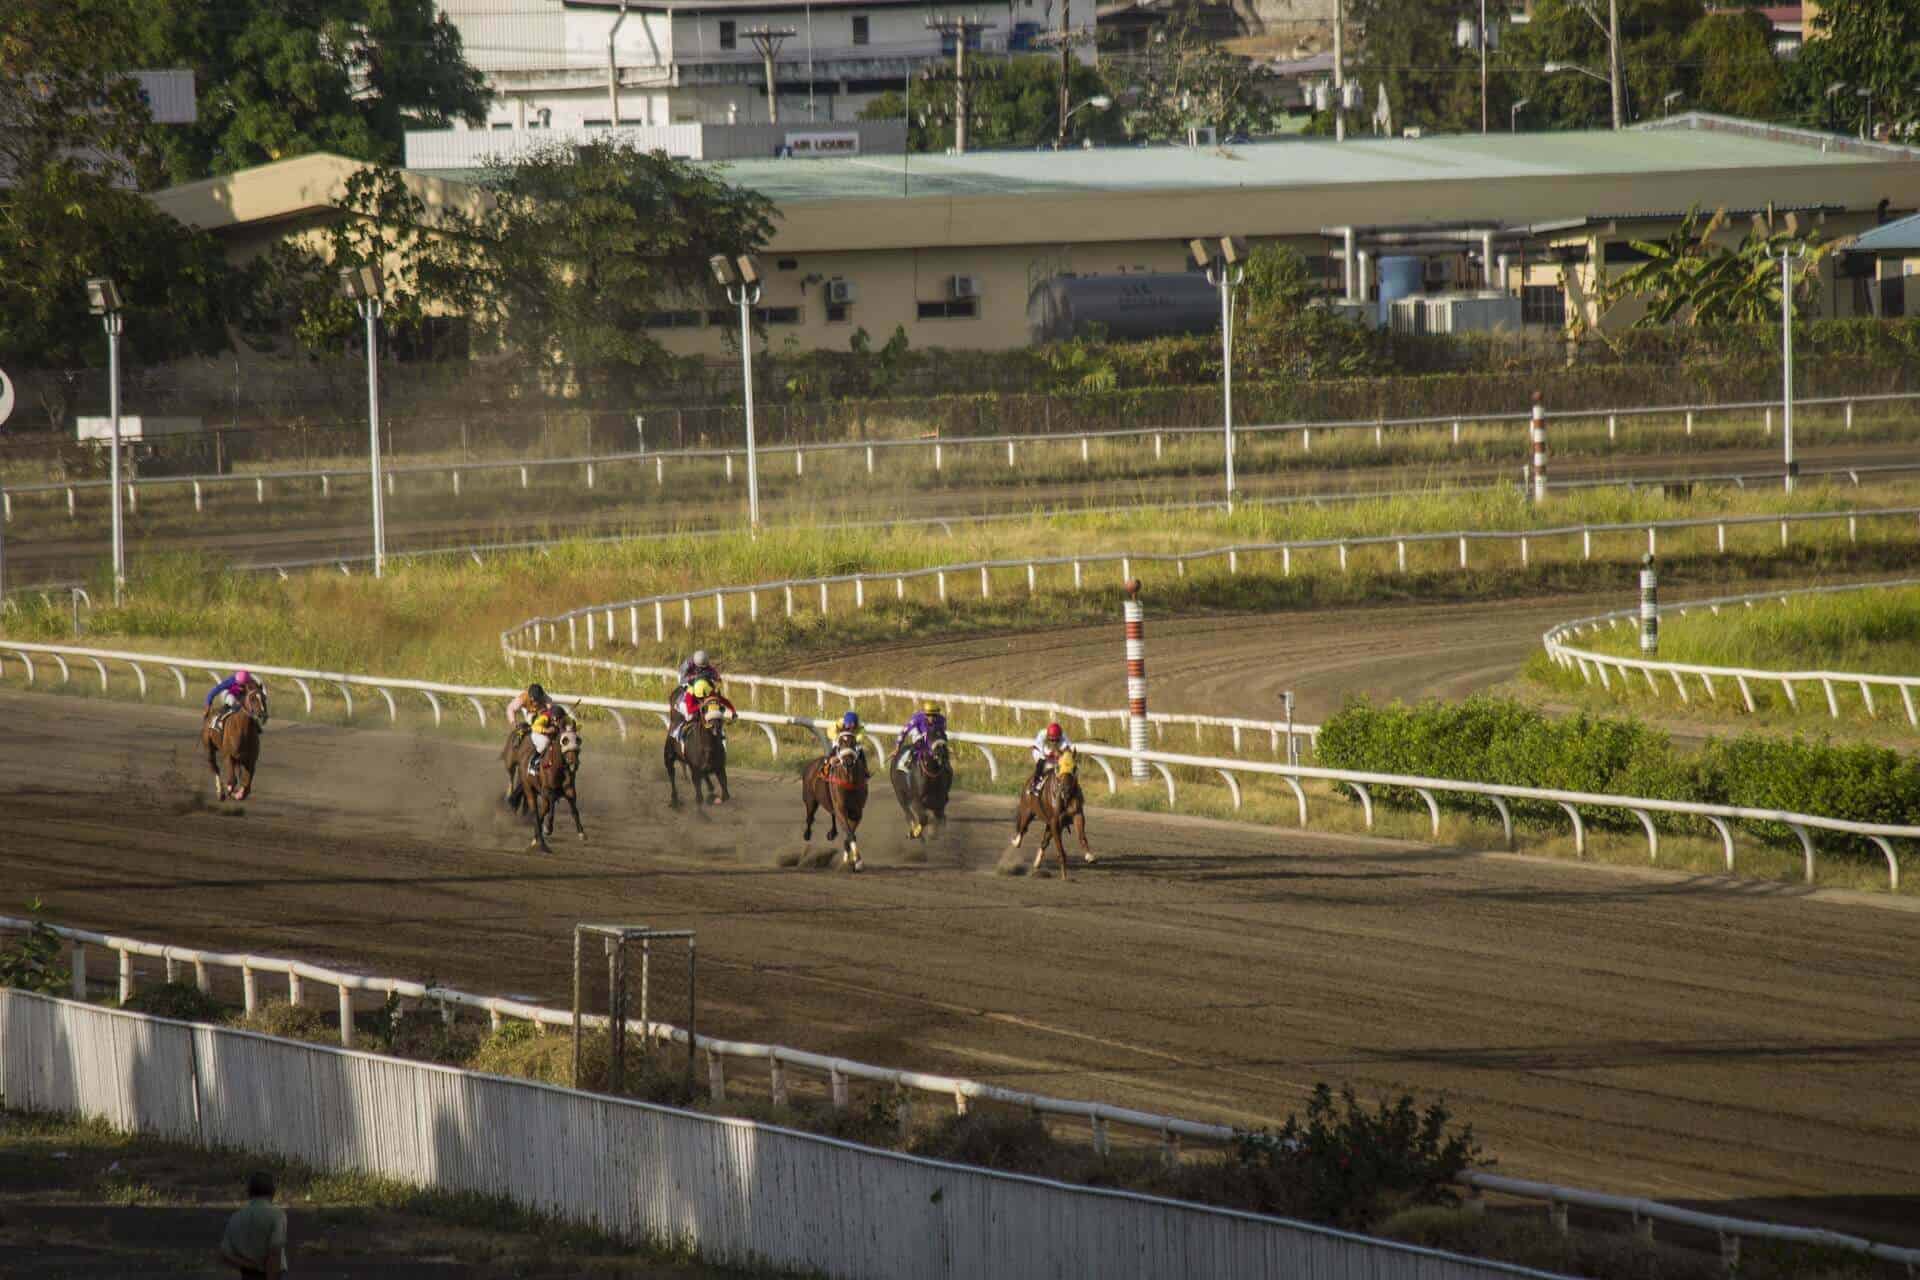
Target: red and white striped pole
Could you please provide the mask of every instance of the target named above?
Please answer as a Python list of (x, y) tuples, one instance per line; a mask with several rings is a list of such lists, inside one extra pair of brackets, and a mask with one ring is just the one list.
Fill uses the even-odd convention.
[(1532, 412), (1530, 428), (1532, 449), (1533, 500), (1536, 504), (1545, 503), (1547, 496), (1547, 451), (1545, 417), (1541, 393), (1535, 390), (1532, 397)]
[[(1144, 616), (1139, 594), (1142, 585), (1136, 577), (1125, 584), (1126, 597), (1123, 604), (1130, 749), (1137, 753), (1149, 750), (1147, 689), (1144, 651)], [(1131, 777), (1137, 781), (1146, 781), (1150, 776), (1148, 762), (1136, 756), (1131, 762)]]

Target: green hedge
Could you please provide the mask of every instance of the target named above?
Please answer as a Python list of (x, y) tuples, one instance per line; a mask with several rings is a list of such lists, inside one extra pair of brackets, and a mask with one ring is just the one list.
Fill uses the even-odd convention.
[[(1555, 719), (1516, 701), (1477, 697), (1463, 702), (1380, 706), (1355, 699), (1322, 725), (1316, 761), (1325, 767), (1784, 810), (1864, 822), (1911, 823), (1920, 820), (1920, 765), (1895, 750), (1870, 745), (1744, 735), (1733, 739), (1711, 739), (1696, 753), (1679, 752), (1667, 735), (1634, 719), (1584, 715)], [(1514, 802), (1515, 818), (1537, 824), (1565, 821), (1558, 805)], [(1618, 810), (1581, 811), (1592, 826), (1638, 830), (1637, 818)], [(1437, 799), (1445, 808), (1492, 816), (1493, 806), (1480, 798), (1441, 793)], [(1657, 826), (1670, 831), (1705, 832), (1705, 824), (1681, 815), (1654, 815)], [(1767, 841), (1789, 843), (1796, 839), (1785, 826), (1773, 823), (1742, 824)], [(1400, 808), (1424, 805), (1412, 792), (1387, 787), (1376, 798)], [(1867, 841), (1828, 838), (1822, 844), (1880, 856)]]

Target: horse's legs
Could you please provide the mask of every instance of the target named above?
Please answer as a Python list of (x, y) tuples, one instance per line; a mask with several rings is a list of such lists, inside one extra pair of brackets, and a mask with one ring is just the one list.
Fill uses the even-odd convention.
[(1072, 819), (1072, 825), (1083, 853), (1083, 862), (1090, 864), (1096, 862), (1096, 857), (1087, 839), (1084, 812), (1080, 811), (1073, 814)]
[(218, 749), (210, 740), (207, 744), (208, 763), (215, 782), (217, 799), (224, 801), (226, 797), (225, 783), (218, 762)]
[(670, 736), (665, 743), (663, 752), (665, 769), (670, 785), (670, 807), (678, 808), (679, 804), (677, 786), (677, 774), (673, 742)]
[(577, 833), (583, 842), (587, 839), (577, 805), (577, 797), (572, 791), (564, 793), (570, 810), (570, 814), (576, 826)]
[(713, 770), (713, 778), (717, 781), (718, 791), (718, 796), (715, 803), (730, 802), (731, 797), (728, 783), (724, 759), (723, 757)]
[(818, 800), (810, 784), (803, 782), (803, 799), (805, 807), (805, 823), (803, 831), (803, 841), (811, 841), (814, 822), (818, 806)]
[(1016, 830), (1011, 842), (1012, 847), (1019, 848), (1022, 844), (1025, 833), (1035, 815), (1035, 811), (1027, 797), (1023, 795), (1018, 808), (1016, 818)]
[(1059, 863), (1060, 877), (1064, 883), (1069, 879), (1068, 861), (1065, 845), (1065, 833), (1064, 820), (1060, 815), (1056, 815), (1051, 823), (1051, 833)]

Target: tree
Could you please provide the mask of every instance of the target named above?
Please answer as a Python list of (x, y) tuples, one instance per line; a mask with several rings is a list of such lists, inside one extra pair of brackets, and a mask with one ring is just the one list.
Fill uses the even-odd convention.
[(707, 265), (710, 255), (755, 253), (771, 232), (774, 206), (764, 195), (727, 185), (708, 167), (607, 140), (579, 148), (557, 147), (490, 168), (482, 183), (495, 198), (492, 209), (477, 215), (447, 214), (459, 252), (446, 260), (428, 259), (423, 284), (428, 296), (453, 296), (465, 300), (478, 327), (548, 374), (566, 370), (617, 398), (633, 394), (646, 380), (666, 374), (673, 359), (646, 330), (649, 314), (664, 309), (721, 305)]
[(199, 90), (198, 121), (192, 126), (170, 126), (154, 136), (173, 181), (186, 181), (319, 150), (386, 164), (402, 158), (404, 129), (444, 127), (456, 119), (482, 123), (489, 97), (482, 74), (466, 63), (458, 30), (429, 0), (122, 0), (139, 15), (140, 57), (151, 65), (192, 67)]
[[(986, 71), (973, 83), (969, 145), (983, 148), (1051, 145), (1058, 137), (1058, 60), (1043, 56), (1022, 56), (996, 62), (969, 57), (970, 69)], [(909, 146), (916, 152), (943, 151), (953, 145), (952, 86), (922, 79), (913, 89), (912, 118), (908, 120)], [(1070, 122), (1073, 137), (1113, 143), (1124, 136), (1116, 110), (1100, 112), (1088, 107)], [(1074, 62), (1069, 73), (1070, 108), (1097, 95), (1112, 95), (1100, 70)], [(861, 112), (862, 120), (894, 120), (908, 116), (905, 92), (888, 90)]]
[[(1854, 133), (1863, 128), (1869, 101), (1857, 91), (1870, 89), (1875, 127), (1887, 126), (1894, 137), (1908, 137), (1920, 123), (1920, 7), (1907, 0), (1834, 0), (1815, 15), (1812, 32), (1792, 64), (1790, 96), (1802, 121)], [(1845, 87), (1829, 96), (1827, 90), (1836, 83)]]
[[(215, 243), (160, 213), (130, 187), (149, 159), (140, 145), (150, 120), (136, 86), (119, 74), (130, 62), (132, 35), (122, 7), (108, 0), (16, 0), (0, 26), (0, 363), (55, 370), (105, 363), (105, 344), (99, 320), (88, 313), (84, 281), (93, 276), (115, 277), (127, 302), (126, 343), (133, 358), (153, 360), (223, 348), (233, 279)], [(57, 425), (65, 417), (71, 387), (47, 379), (42, 384), (58, 401), (47, 406)]]
[(1212, 128), (1223, 142), (1234, 135), (1272, 132), (1277, 111), (1260, 90), (1256, 71), (1248, 59), (1230, 53), (1203, 37), (1189, 14), (1177, 15), (1143, 52), (1110, 59), (1109, 80), (1121, 85), (1129, 106), (1120, 122), (1129, 138), (1184, 141), (1191, 129)]
[[(1532, 100), (1529, 116), (1551, 128), (1577, 129), (1606, 127), (1611, 118), (1611, 93), (1606, 79), (1608, 60), (1605, 5), (1596, 0), (1539, 0), (1531, 23), (1511, 28), (1499, 54), (1500, 82), (1508, 96), (1503, 105), (1524, 97)], [(1668, 94), (1679, 88), (1695, 104), (1700, 100), (1685, 68), (1685, 42), (1705, 15), (1701, 0), (1622, 0), (1620, 7), (1623, 113), (1626, 123), (1658, 117)], [(1550, 63), (1583, 67), (1601, 78), (1567, 71), (1547, 75), (1543, 68)]]
[(1816, 234), (1800, 235), (1797, 216), (1789, 212), (1779, 224), (1757, 216), (1737, 246), (1729, 247), (1713, 240), (1728, 218), (1721, 209), (1703, 223), (1696, 207), (1665, 240), (1631, 242), (1647, 258), (1617, 278), (1605, 291), (1607, 306), (1625, 297), (1639, 297), (1647, 303), (1646, 313), (1637, 323), (1641, 327), (1682, 323), (1695, 326), (1768, 324), (1781, 314), (1781, 254), (1795, 255), (1791, 267), (1796, 312), (1811, 303), (1818, 292), (1818, 264), (1834, 247), (1831, 242), (1819, 242)]
[[(1378, 101), (1379, 86), (1385, 85), (1396, 128), (1410, 126), (1427, 130), (1478, 131), (1479, 121), (1478, 50), (1461, 50), (1455, 44), (1456, 22), (1462, 11), (1458, 4), (1437, 0), (1355, 0), (1348, 13), (1362, 33), (1347, 77), (1364, 87), (1360, 116), (1368, 117)], [(1349, 112), (1349, 127), (1356, 123)]]
[(1682, 59), (1695, 69), (1691, 102), (1702, 109), (1752, 119), (1773, 119), (1781, 111), (1785, 98), (1786, 76), (1772, 46), (1772, 26), (1764, 16), (1751, 10), (1711, 12), (1694, 25), (1686, 37)]

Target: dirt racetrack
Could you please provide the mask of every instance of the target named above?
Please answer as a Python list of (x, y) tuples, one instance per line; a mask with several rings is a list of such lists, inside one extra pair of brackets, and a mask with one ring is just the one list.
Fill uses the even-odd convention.
[(563, 1003), (572, 923), (607, 918), (698, 929), (704, 1030), (1244, 1124), (1277, 1122), (1318, 1080), (1446, 1094), (1509, 1172), (1841, 1227), (1920, 1245), (1920, 912), (1780, 886), (1617, 870), (1185, 819), (1096, 812), (1091, 833), (1104, 859), (1065, 883), (995, 872), (1007, 837), (1003, 800), (963, 799), (945, 844), (911, 863), (897, 810), (875, 804), (863, 843), (871, 869), (861, 876), (780, 866), (800, 845), (793, 779), (740, 777), (734, 807), (700, 815), (667, 811), (656, 765), (595, 742), (582, 780), (590, 844), (562, 837), (553, 859), (523, 853), (525, 830), (499, 814), (492, 752), (468, 741), (276, 721), (266, 740), (258, 793), (240, 812), (209, 809), (191, 711), (7, 692), (0, 708), (15, 727), (0, 751), (10, 786), (0, 854), (10, 910), (38, 894), (57, 920), (194, 945), (253, 950)]

